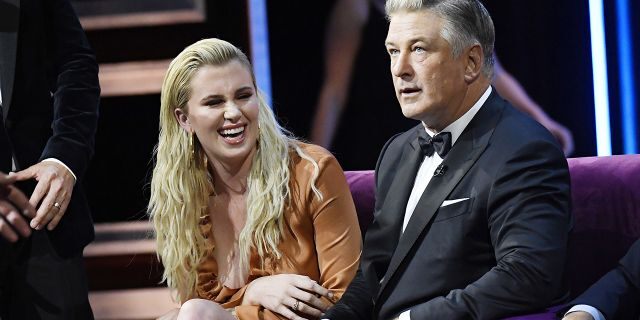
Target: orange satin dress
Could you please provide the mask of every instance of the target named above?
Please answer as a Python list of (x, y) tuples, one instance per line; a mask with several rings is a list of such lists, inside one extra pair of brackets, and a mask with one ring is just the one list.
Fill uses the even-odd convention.
[(209, 217), (202, 218), (201, 229), (207, 242), (206, 256), (197, 268), (198, 273), (196, 291), (198, 297), (215, 301), (225, 308), (235, 308), (237, 317), (242, 320), (275, 319), (285, 318), (260, 306), (241, 305), (244, 293), (251, 281), (259, 277), (285, 273), (306, 275), (334, 293), (334, 303), (341, 297), (354, 276), (358, 267), (361, 250), (361, 236), (354, 204), (343, 171), (335, 158), (326, 150), (318, 146), (300, 143), (302, 150), (319, 164), (320, 172), (315, 184), (324, 197), (320, 202), (310, 187), (314, 169), (311, 163), (292, 151), (292, 167), (290, 179), (291, 202), (284, 210), (284, 233), (279, 246), (283, 257), (276, 261), (267, 258), (263, 264), (255, 249), (251, 253), (248, 279), (245, 285), (238, 289), (228, 288), (218, 281), (217, 266), (213, 253), (215, 247)]

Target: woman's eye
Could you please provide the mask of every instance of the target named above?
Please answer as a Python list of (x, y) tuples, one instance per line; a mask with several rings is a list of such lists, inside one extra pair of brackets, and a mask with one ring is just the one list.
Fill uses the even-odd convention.
[(223, 100), (219, 100), (218, 99), (214, 100), (210, 100), (206, 102), (206, 105), (209, 106), (215, 106), (219, 105), (223, 103)]
[(248, 99), (252, 97), (252, 94), (248, 93), (244, 93), (246, 94), (240, 94), (238, 97), (238, 99), (244, 100)]
[(389, 55), (393, 56), (398, 54), (399, 52), (399, 50), (395, 49), (388, 49), (388, 51)]
[(415, 47), (414, 50), (414, 52), (419, 53), (424, 53), (426, 50), (424, 48), (420, 47)]

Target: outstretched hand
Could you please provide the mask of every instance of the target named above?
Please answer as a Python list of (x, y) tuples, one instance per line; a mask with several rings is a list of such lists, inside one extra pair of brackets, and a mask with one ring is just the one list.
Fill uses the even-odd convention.
[(31, 218), (35, 215), (35, 209), (29, 202), (25, 195), (13, 185), (15, 178), (6, 175), (0, 171), (0, 235), (7, 240), (11, 242), (16, 242), (20, 236), (27, 237), (32, 233), (29, 227), (23, 216)]
[(30, 221), (30, 226), (36, 230), (40, 230), (46, 225), (48, 230), (53, 230), (58, 224), (64, 215), (70, 201), (75, 181), (74, 177), (69, 170), (62, 165), (52, 161), (43, 161), (21, 171), (9, 175), (17, 181), (22, 181), (32, 179), (38, 181), (29, 201), (33, 207), (37, 208), (36, 216)]
[(295, 320), (306, 320), (295, 312), (315, 318), (319, 317), (331, 306), (318, 297), (323, 296), (331, 299), (333, 295), (330, 291), (320, 285), (315, 281), (306, 276), (291, 274), (278, 274), (280, 275), (267, 276), (259, 278), (251, 282), (244, 295), (243, 304), (248, 305), (261, 305), (267, 309), (280, 314), (288, 319)]

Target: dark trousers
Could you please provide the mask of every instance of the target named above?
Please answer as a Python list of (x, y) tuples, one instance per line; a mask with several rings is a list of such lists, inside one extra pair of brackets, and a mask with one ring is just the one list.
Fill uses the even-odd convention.
[(88, 290), (85, 270), (81, 252), (77, 256), (61, 258), (56, 252), (49, 241), (49, 234), (45, 231), (34, 231), (31, 237), (12, 244), (0, 238), (0, 320), (43, 320), (47, 319), (64, 320), (77, 320), (94, 319), (88, 299)]

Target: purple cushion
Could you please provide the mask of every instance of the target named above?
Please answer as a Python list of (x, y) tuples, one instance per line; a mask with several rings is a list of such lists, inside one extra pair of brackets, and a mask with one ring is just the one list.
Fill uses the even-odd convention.
[(517, 316), (504, 319), (505, 320), (554, 320), (558, 319), (556, 315), (558, 311), (559, 311), (564, 307), (562, 306), (553, 306), (555, 307), (548, 308), (545, 312), (533, 314)]
[(575, 158), (568, 159), (572, 185), (572, 210), (575, 224), (570, 239), (568, 259), (569, 259), (569, 278), (572, 297), (579, 295), (604, 274), (614, 267), (635, 240), (640, 237), (640, 155), (625, 155), (621, 156)]
[[(574, 158), (568, 159), (572, 186), (572, 208), (574, 220), (574, 226), (570, 239), (568, 257), (569, 280), (572, 298), (579, 295), (604, 274), (615, 266), (617, 262), (626, 252), (635, 239), (640, 238), (640, 154), (619, 156)], [(361, 230), (364, 232), (372, 220), (375, 200), (374, 171), (346, 171), (345, 175), (350, 186), (358, 214)], [(517, 317), (510, 319), (553, 319), (555, 310), (546, 313)]]
[(373, 218), (373, 213), (375, 202), (375, 191), (374, 170), (361, 171), (346, 171), (345, 173), (346, 179), (349, 185), (355, 205), (361, 230), (363, 234), (367, 229)]

